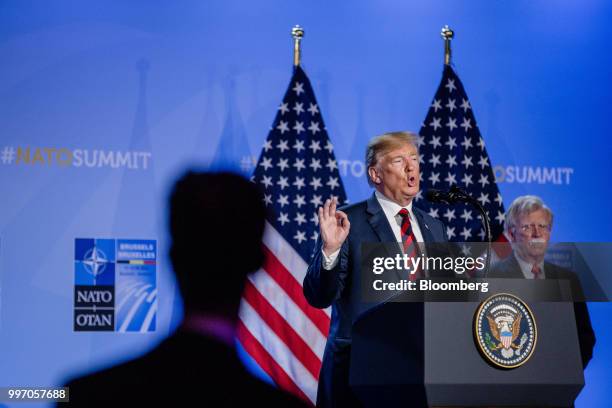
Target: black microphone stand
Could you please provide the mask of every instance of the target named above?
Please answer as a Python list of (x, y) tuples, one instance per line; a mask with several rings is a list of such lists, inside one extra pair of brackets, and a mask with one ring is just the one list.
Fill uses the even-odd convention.
[(485, 273), (484, 277), (486, 278), (489, 270), (490, 263), (491, 247), (492, 239), (489, 219), (485, 210), (478, 200), (469, 195), (457, 186), (452, 186), (449, 193), (448, 201), (449, 203), (460, 202), (465, 202), (470, 204), (480, 212), (485, 232), (485, 236), (487, 241), (486, 252)]

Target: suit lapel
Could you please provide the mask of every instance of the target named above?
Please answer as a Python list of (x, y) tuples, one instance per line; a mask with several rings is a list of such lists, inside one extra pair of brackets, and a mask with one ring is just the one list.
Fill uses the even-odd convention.
[(437, 241), (433, 235), (431, 231), (429, 226), (424, 219), (422, 210), (416, 208), (413, 203), (413, 212), (417, 220), (424, 242), (435, 242)]
[(374, 230), (381, 242), (385, 243), (392, 242), (397, 242), (394, 234), (383, 210), (374, 193), (368, 200), (367, 203), (368, 221)]
[(507, 265), (508, 267), (506, 271), (509, 277), (514, 278), (524, 278), (524, 276), (521, 268), (516, 258), (516, 256), (513, 251), (509, 257), (507, 261)]
[[(377, 235), (380, 242), (383, 243), (386, 251), (389, 256), (393, 257), (397, 254), (402, 255), (402, 251), (399, 243), (398, 243), (385, 214), (374, 193), (367, 201), (367, 206), (366, 211), (368, 214), (367, 220)], [(401, 280), (400, 272), (396, 270), (396, 274), (398, 281)]]

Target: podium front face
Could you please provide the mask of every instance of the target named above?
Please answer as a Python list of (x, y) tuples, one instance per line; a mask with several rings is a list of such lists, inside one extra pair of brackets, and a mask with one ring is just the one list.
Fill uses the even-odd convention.
[(480, 353), (472, 336), (456, 335), (473, 326), (473, 316), (480, 303), (429, 303), (425, 305), (425, 364), (424, 381), (429, 404), (433, 406), (541, 406), (570, 407), (584, 385), (584, 380), (574, 314), (573, 304), (568, 302), (543, 302), (529, 305), (537, 322), (538, 339), (534, 350), (529, 360), (519, 367), (511, 369), (502, 369), (487, 362)]
[[(474, 317), (482, 300), (492, 295), (489, 293), (471, 302), (389, 303), (376, 306), (360, 317), (353, 326), (350, 383), (355, 393), (366, 406), (532, 406), (570, 407), (584, 385), (584, 379), (573, 306), (572, 302), (528, 302), (537, 326), (537, 343), (531, 356), (519, 367), (508, 369), (498, 367), (488, 361), (480, 352), (474, 337)], [(512, 290), (520, 298), (522, 282)]]

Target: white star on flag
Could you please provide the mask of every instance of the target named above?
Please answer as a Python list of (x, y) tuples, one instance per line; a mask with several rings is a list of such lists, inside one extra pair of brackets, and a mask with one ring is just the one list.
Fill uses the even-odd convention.
[(318, 169), (322, 168), (321, 164), (319, 159), (312, 158), (309, 167), (311, 167), (315, 173)]
[(299, 190), (305, 187), (305, 179), (302, 177), (296, 177), (294, 182), (293, 185)]
[(277, 185), (279, 185), (282, 191), (283, 190), (289, 186), (287, 177), (280, 176), (278, 182), (277, 180)]
[(296, 158), (296, 159), (293, 165), (297, 170), (298, 172), (306, 168), (304, 161), (306, 159), (302, 159)]
[(320, 131), (318, 123), (313, 121), (308, 128), (312, 133), (313, 134), (315, 134)]
[(295, 144), (292, 146), (295, 150), (296, 148), (297, 153), (300, 153), (301, 150), (305, 150), (304, 143), (304, 141), (300, 140), (296, 140)]
[(313, 176), (311, 183), (310, 181), (309, 185), (312, 186), (315, 191), (319, 188), (322, 187), (321, 180), (320, 178), (314, 177)]
[(446, 143), (445, 141), (445, 145), (446, 145), (451, 149), (455, 148), (457, 146), (456, 142), (456, 138), (452, 137), (449, 136), (449, 137)]
[(281, 152), (281, 153), (285, 151), (285, 150), (289, 150), (288, 143), (286, 140), (280, 140), (279, 145), (278, 143), (277, 147)]
[(444, 106), (448, 108), (450, 112), (453, 112), (454, 109), (456, 109), (455, 102), (455, 100), (453, 99), (449, 99), (446, 105)]
[(453, 209), (447, 208), (446, 212), (443, 215), (443, 217), (447, 219), (448, 221), (449, 222), (453, 220), (456, 216), (455, 215), (455, 210)]
[(300, 243), (306, 240), (305, 233), (306, 232), (301, 231), (297, 231), (295, 236), (293, 237)]
[(285, 169), (289, 167), (288, 160), (289, 159), (285, 158), (283, 159), (279, 159), (279, 161), (277, 165), (281, 171), (281, 172), (285, 170)]
[(273, 166), (270, 158), (262, 157), (262, 160), (260, 164), (265, 170), (266, 171)]
[(442, 108), (440, 100), (434, 100), (434, 101), (431, 106), (435, 111), (436, 112), (440, 109)]
[(302, 213), (297, 213), (295, 218), (294, 219), (298, 224), (299, 225), (303, 224), (301, 223), (306, 223), (305, 215)]
[(283, 115), (288, 112), (289, 112), (288, 104), (286, 103), (282, 103), (279, 107), (280, 112), (281, 110), (281, 115)]
[(281, 134), (284, 134), (284, 132), (289, 131), (288, 124), (288, 123), (284, 121), (280, 121), (280, 122), (277, 127), (278, 130), (280, 130)]
[(293, 199), (293, 203), (299, 208), (297, 209), (301, 208), (301, 206), (306, 204), (305, 200), (305, 196), (301, 195), (298, 194), (294, 200)]
[(464, 208), (463, 213), (460, 217), (460, 218), (464, 219), (465, 224), (466, 223), (471, 220), (472, 220), (472, 211)]
[(434, 149), (441, 146), (442, 145), (440, 141), (440, 137), (438, 136), (433, 136), (430, 142), (432, 145)]
[(303, 112), (304, 112), (303, 105), (303, 103), (296, 102), (293, 108), (293, 109), (296, 113), (297, 116)]
[(456, 88), (455, 83), (454, 85), (454, 80), (450, 79), (448, 79), (448, 81), (446, 85), (446, 89), (447, 88), (449, 92), (453, 92)]
[(289, 214), (281, 212), (279, 218), (278, 216), (278, 220), (284, 227), (284, 224), (289, 222), (288, 215)]
[(298, 82), (296, 82), (295, 86), (293, 89), (293, 90), (298, 96), (302, 93), (304, 92), (303, 85), (302, 83)]
[(317, 141), (313, 140), (309, 146), (309, 149), (311, 149), (314, 155), (318, 150), (321, 150), (320, 143)]
[(293, 128), (296, 132), (298, 136), (300, 133), (305, 131), (304, 127), (302, 122), (298, 121), (296, 121), (294, 126)]
[(437, 118), (433, 118), (432, 122), (430, 124), (434, 129), (435, 132), (437, 129), (442, 127), (442, 125), (440, 123), (441, 119)]
[(439, 173), (431, 173), (430, 178), (429, 176), (429, 181), (435, 186), (439, 181)]

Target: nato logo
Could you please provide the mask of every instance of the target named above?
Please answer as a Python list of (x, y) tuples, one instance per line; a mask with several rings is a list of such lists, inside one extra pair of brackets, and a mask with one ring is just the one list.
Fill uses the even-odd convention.
[(76, 238), (75, 243), (75, 254), (74, 331), (83, 331), (151, 332), (155, 330), (157, 309), (156, 264), (157, 252), (156, 240), (132, 240), (110, 239)]
[(531, 311), (523, 301), (514, 295), (502, 293), (492, 296), (481, 303), (474, 319), (474, 327), (476, 342), (481, 353), (488, 362), (500, 368), (516, 368), (528, 361), (535, 349), (537, 338), (537, 331), (535, 319)]

